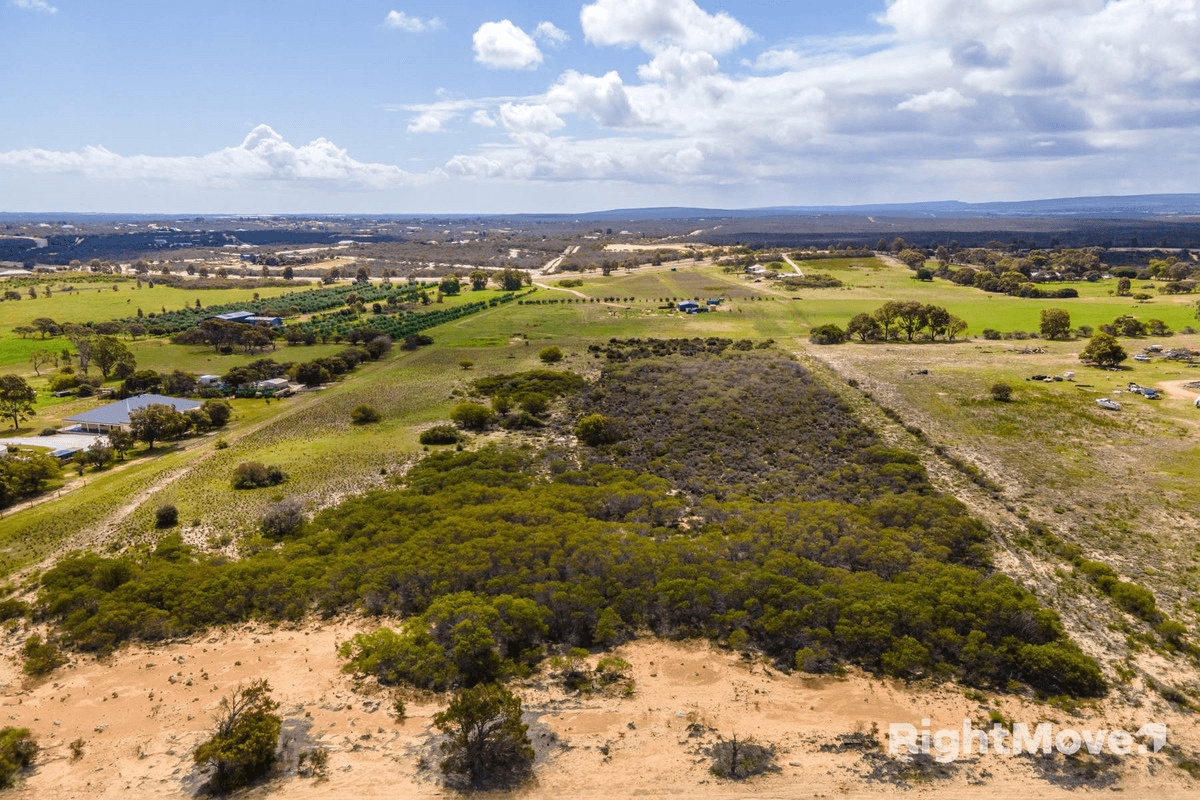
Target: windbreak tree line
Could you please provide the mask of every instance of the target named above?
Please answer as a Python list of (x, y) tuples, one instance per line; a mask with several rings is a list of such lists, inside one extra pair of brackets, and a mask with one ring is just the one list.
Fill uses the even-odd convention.
[(621, 415), (622, 438), (576, 457), (572, 452), (497, 447), (429, 455), (408, 473), (404, 487), (356, 497), (282, 537), (279, 545), (234, 562), (199, 554), (169, 535), (151, 553), (113, 557), (86, 554), (66, 559), (43, 575), (37, 613), (56, 622), (61, 639), (77, 648), (103, 651), (131, 638), (156, 639), (249, 618), (298, 619), (314, 611), (329, 615), (355, 610), (410, 617), (402, 628), (356, 637), (342, 649), (351, 669), (429, 688), (478, 685), (533, 669), (551, 648), (613, 645), (643, 630), (666, 636), (703, 636), (757, 647), (783, 667), (826, 672), (847, 661), (890, 675), (957, 677), (970, 684), (1002, 686), (1018, 680), (1050, 693), (1101, 694), (1106, 688), (1097, 665), (1068, 641), (1057, 615), (987, 563), (987, 533), (956, 500), (937, 495), (912, 455), (885, 446), (802, 368), (774, 354), (644, 360), (611, 369), (576, 401), (582, 414)]

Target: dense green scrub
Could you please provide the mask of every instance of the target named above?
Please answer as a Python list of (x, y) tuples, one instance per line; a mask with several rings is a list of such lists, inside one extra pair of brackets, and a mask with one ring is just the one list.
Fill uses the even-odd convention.
[(437, 687), (481, 682), (535, 665), (548, 645), (608, 645), (645, 631), (667, 636), (705, 636), (761, 649), (786, 667), (825, 672), (845, 660), (897, 676), (934, 675), (1001, 687), (1016, 679), (1046, 691), (1093, 695), (1106, 689), (1098, 667), (1066, 640), (1058, 617), (1006, 577), (988, 569), (985, 531), (957, 501), (936, 494), (914, 456), (885, 446), (799, 366), (778, 356), (757, 354), (641, 361), (615, 367), (577, 399), (582, 413), (620, 416), (624, 438), (587, 453), (497, 447), (432, 454), (410, 471), (405, 488), (367, 493), (322, 514), (273, 548), (264, 548), (236, 562), (194, 553), (172, 537), (144, 556), (68, 558), (44, 574), (38, 606), (71, 645), (104, 650), (131, 638), (167, 637), (249, 617), (297, 619), (314, 610), (329, 615), (352, 610), (417, 617), (401, 630), (359, 637), (343, 651), (355, 666), (384, 678)]

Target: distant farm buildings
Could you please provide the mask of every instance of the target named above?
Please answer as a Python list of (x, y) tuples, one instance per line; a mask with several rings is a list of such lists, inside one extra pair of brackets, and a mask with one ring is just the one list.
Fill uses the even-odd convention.
[(99, 433), (105, 433), (129, 424), (131, 412), (156, 404), (167, 405), (182, 413), (202, 406), (202, 402), (154, 394), (142, 394), (102, 406), (64, 419), (72, 427), (67, 430), (74, 430)]
[(234, 311), (211, 316), (204, 319), (201, 322), (213, 320), (246, 324), (250, 325), (263, 324), (275, 327), (279, 327), (283, 325), (283, 321), (281, 317), (275, 316), (261, 316), (249, 311)]

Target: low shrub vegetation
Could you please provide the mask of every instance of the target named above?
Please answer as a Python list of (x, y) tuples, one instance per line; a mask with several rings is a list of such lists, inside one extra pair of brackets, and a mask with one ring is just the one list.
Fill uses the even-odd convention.
[(237, 489), (251, 489), (277, 485), (286, 481), (286, 474), (277, 466), (269, 466), (259, 462), (245, 462), (236, 467), (231, 480), (232, 488)]

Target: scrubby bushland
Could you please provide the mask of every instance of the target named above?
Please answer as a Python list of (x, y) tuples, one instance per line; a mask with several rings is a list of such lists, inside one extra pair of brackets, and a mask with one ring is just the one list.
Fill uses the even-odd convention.
[(345, 654), (353, 669), (418, 685), (466, 685), (529, 669), (548, 647), (610, 645), (639, 632), (740, 641), (787, 669), (831, 670), (842, 660), (899, 676), (957, 676), (969, 684), (1004, 686), (1016, 678), (1051, 693), (1100, 694), (1106, 688), (1097, 665), (1067, 641), (1057, 615), (988, 564), (988, 533), (957, 501), (937, 494), (914, 455), (886, 446), (799, 365), (777, 356), (748, 355), (641, 361), (615, 366), (575, 401), (579, 413), (621, 417), (628, 437), (608, 448), (580, 452), (584, 464), (575, 470), (557, 453), (495, 448), (432, 453), (408, 472), (405, 488), (370, 492), (324, 512), (280, 544), (233, 561), (197, 553), (172, 536), (146, 556), (82, 554), (64, 559), (42, 574), (37, 613), (57, 625), (60, 640), (79, 649), (106, 650), (130, 638), (155, 639), (249, 618), (290, 619), (349, 611), (415, 617), (404, 629), (353, 641)]

